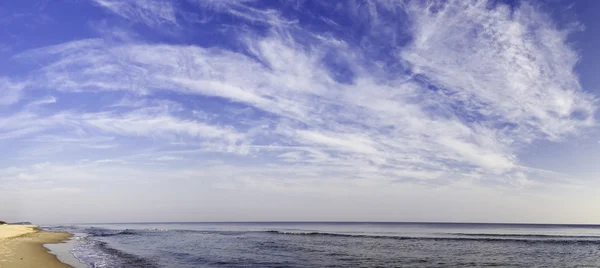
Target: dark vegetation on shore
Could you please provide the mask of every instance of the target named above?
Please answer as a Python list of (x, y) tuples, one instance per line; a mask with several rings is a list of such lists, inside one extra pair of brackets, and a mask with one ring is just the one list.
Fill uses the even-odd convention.
[(32, 225), (32, 223), (30, 222), (22, 222), (10, 223), (3, 221), (0, 220), (0, 225), (10, 224), (15, 225)]

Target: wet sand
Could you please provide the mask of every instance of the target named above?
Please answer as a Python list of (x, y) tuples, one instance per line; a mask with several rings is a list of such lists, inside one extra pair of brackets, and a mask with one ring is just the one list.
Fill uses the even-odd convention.
[(7, 225), (0, 225), (0, 268), (26, 268), (30, 267), (35, 268), (41, 267), (54, 268), (69, 268), (73, 267), (59, 261), (55, 255), (49, 253), (47, 248), (42, 245), (47, 244), (54, 244), (63, 242), (69, 239), (72, 235), (68, 233), (50, 232), (41, 231), (33, 226)]

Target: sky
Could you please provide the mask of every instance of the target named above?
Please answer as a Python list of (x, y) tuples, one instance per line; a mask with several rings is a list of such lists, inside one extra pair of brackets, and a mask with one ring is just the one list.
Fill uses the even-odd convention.
[(320, 1), (198, 0), (29, 0), (0, 2), (0, 214), (2, 220), (47, 223), (150, 222), (167, 221), (422, 221), (551, 223), (600, 223), (600, 177), (600, 131), (598, 123), (600, 21), (598, 1), (426, 1), (372, 0)]

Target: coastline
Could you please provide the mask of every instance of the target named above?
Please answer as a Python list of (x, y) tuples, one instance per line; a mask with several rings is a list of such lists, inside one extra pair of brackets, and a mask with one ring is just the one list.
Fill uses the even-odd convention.
[(43, 245), (48, 244), (56, 244), (64, 242), (71, 238), (73, 234), (62, 232), (51, 232), (43, 231), (32, 225), (0, 225), (0, 268), (17, 268), (36, 267), (59, 268), (73, 268), (70, 265), (60, 262), (56, 255), (51, 254), (48, 249)]

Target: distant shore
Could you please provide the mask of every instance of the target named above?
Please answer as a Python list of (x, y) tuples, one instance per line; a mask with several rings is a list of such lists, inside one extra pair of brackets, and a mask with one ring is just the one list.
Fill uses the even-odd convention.
[(72, 266), (60, 262), (56, 256), (49, 253), (47, 249), (42, 245), (47, 244), (54, 244), (64, 242), (73, 236), (69, 233), (57, 232), (50, 232), (42, 231), (35, 226), (31, 225), (0, 225), (0, 267), (5, 268), (19, 268), (36, 267), (59, 268), (72, 268)]

